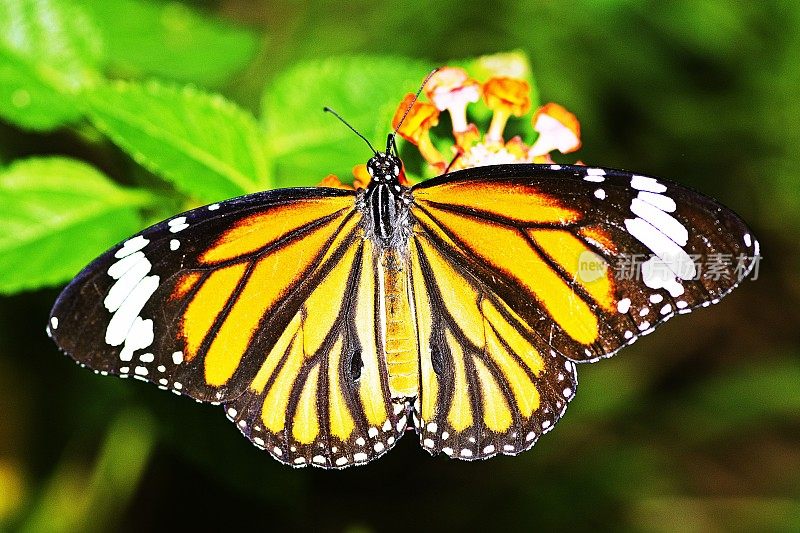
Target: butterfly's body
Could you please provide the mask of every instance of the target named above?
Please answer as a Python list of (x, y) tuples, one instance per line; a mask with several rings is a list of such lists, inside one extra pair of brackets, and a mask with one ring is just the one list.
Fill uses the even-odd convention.
[(408, 277), (409, 273), (406, 254), (401, 250), (390, 248), (383, 251), (376, 269), (381, 280), (380, 289), (382, 310), (380, 314), (382, 318), (381, 329), (383, 333), (389, 389), (394, 400), (412, 400), (418, 396), (419, 384), (418, 343)]
[[(562, 416), (577, 387), (576, 363), (610, 356), (673, 315), (718, 301), (754, 266), (759, 247), (740, 218), (714, 201), (671, 183), (608, 169), (535, 165), (507, 165), (467, 169), (408, 188), (398, 183), (402, 163), (388, 151), (369, 160), (372, 181), (366, 190), (290, 189), (255, 194), (191, 211), (148, 229), (98, 258), (65, 289), (54, 307), (48, 330), (62, 349), (97, 372), (134, 377), (200, 400), (220, 403), (245, 436), (285, 464), (337, 468), (363, 463), (387, 452), (410, 427), (426, 450), (468, 460), (525, 451)], [(714, 279), (699, 273), (700, 262), (718, 254), (742, 255), (747, 261), (743, 270), (723, 269), (723, 277)], [(617, 277), (610, 267), (622, 257), (647, 256), (640, 279)], [(585, 278), (580, 269), (586, 259), (602, 267)]]

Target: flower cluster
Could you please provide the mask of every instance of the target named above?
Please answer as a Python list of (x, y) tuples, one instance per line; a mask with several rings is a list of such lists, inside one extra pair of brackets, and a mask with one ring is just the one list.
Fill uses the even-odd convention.
[[(578, 150), (581, 144), (579, 123), (575, 115), (556, 103), (544, 104), (532, 114), (532, 127), (539, 134), (532, 145), (527, 145), (519, 135), (505, 140), (504, 131), (510, 118), (526, 115), (531, 110), (530, 85), (522, 78), (510, 76), (494, 76), (482, 83), (470, 77), (466, 70), (456, 67), (442, 67), (428, 79), (423, 89), (428, 101), (416, 99), (414, 94), (408, 93), (398, 107), (392, 122), (399, 135), (416, 146), (436, 175), (460, 169), (496, 164), (523, 163), (554, 163), (550, 153), (556, 151), (565, 154)], [(431, 136), (432, 129), (437, 126), (442, 112), (448, 112), (452, 126), (453, 143), (450, 154), (444, 154), (435, 146)], [(492, 113), (487, 132), (482, 132), (468, 118), (468, 107), (482, 100)], [(370, 181), (364, 164), (353, 168), (354, 177), (353, 188), (364, 188)], [(349, 188), (334, 175), (330, 175), (319, 185)], [(401, 173), (401, 182), (407, 186), (405, 175)]]
[[(504, 132), (509, 119), (527, 114), (531, 109), (530, 86), (524, 79), (509, 77), (493, 77), (482, 83), (470, 77), (465, 70), (455, 67), (444, 67), (433, 74), (424, 87), (429, 102), (414, 101), (414, 95), (409, 94), (399, 106), (393, 121), (394, 128), (400, 125), (398, 132), (403, 138), (417, 146), (422, 156), (438, 173), (477, 166), (512, 163), (552, 163), (551, 152), (556, 150), (564, 154), (576, 151), (581, 146), (579, 122), (574, 115), (558, 104), (549, 103), (539, 108), (532, 116), (533, 129), (540, 135), (530, 147), (517, 135), (505, 141)], [(454, 144), (450, 155), (442, 154), (434, 145), (430, 135), (431, 129), (437, 125), (442, 111), (450, 114)], [(482, 135), (475, 124), (469, 122), (467, 116), (468, 106), (482, 100), (493, 114), (486, 132)], [(408, 109), (408, 114), (400, 124)]]

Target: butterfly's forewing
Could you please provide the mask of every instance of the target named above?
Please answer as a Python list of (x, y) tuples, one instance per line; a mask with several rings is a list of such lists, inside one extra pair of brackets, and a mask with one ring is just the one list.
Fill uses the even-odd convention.
[(421, 396), (417, 409), (419, 438), (426, 449), (468, 459), (525, 450), (557, 421), (575, 392), (577, 380), (573, 361), (583, 362), (609, 356), (674, 315), (719, 301), (755, 266), (759, 246), (739, 217), (709, 198), (669, 182), (608, 169), (530, 165), (505, 165), (464, 170), (414, 187), (412, 213), (415, 223), (411, 246), (412, 280), (420, 332)]
[(375, 347), (374, 273), (364, 263), (372, 258), (363, 238), (353, 192), (330, 189), (295, 189), (255, 194), (194, 210), (147, 229), (101, 256), (80, 273), (61, 294), (52, 311), (48, 330), (60, 348), (79, 362), (98, 372), (142, 379), (202, 401), (221, 402), (244, 434), (282, 461), (297, 465), (343, 466), (384, 452), (399, 435), (397, 428), (406, 413), (395, 413), (379, 370), (381, 355)]
[(710, 198), (670, 182), (609, 169), (531, 165), (505, 165), (470, 169), (421, 184), (414, 189), (416, 231), (440, 245), (452, 262), (472, 272), (553, 346), (557, 352), (575, 361), (588, 361), (608, 356), (678, 313), (714, 303), (733, 289), (755, 265), (759, 245), (741, 218)]

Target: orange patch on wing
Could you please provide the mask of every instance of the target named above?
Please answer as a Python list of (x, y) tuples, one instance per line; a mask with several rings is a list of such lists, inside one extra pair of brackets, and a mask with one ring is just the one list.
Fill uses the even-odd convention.
[(301, 200), (271, 208), (243, 219), (222, 235), (200, 258), (201, 262), (208, 264), (233, 259), (256, 251), (276, 241), (290, 232), (341, 211), (354, 208), (354, 197), (348, 196)]
[(581, 240), (566, 230), (528, 230), (529, 234), (548, 256), (562, 267), (575, 282), (581, 285), (598, 304), (607, 311), (611, 311), (615, 307), (612, 282), (612, 271), (605, 259), (595, 253)]
[(413, 199), (424, 204), (437, 203), (465, 207), (501, 216), (510, 220), (528, 223), (560, 223), (565, 224), (575, 222), (581, 218), (580, 213), (566, 207), (554, 198), (538, 191), (535, 187), (527, 185), (512, 185), (507, 182), (493, 182), (468, 181), (448, 183), (415, 191)]
[(607, 251), (613, 253), (617, 253), (618, 250), (616, 245), (607, 231), (600, 226), (596, 225), (594, 226), (590, 226), (584, 227), (579, 230), (579, 234), (594, 244), (598, 245)]
[(202, 275), (200, 272), (190, 272), (182, 275), (176, 284), (170, 297), (173, 300), (182, 298), (193, 288)]
[(219, 315), (229, 300), (234, 290), (245, 272), (246, 264), (240, 263), (214, 271), (201, 286), (188, 306), (183, 316), (181, 324), (181, 329), (185, 344), (184, 355), (187, 361), (194, 358), (203, 341)]
[(534, 251), (530, 244), (518, 230), (429, 207), (430, 214), (443, 226), (462, 241), (467, 250), (463, 251), (461, 246), (455, 250), (468, 258), (476, 256), (484, 261), (488, 267), (504, 275), (521, 288), (532, 294), (565, 332), (580, 343), (589, 344), (595, 341), (599, 333), (597, 318), (586, 303), (578, 297), (565, 281)]
[(244, 287), (214, 339), (205, 358), (205, 377), (209, 385), (221, 386), (233, 375), (250, 343), (262, 319), (268, 311), (298, 283), (308, 277), (310, 270), (318, 264), (316, 260), (322, 249), (329, 241), (339, 226), (341, 219), (335, 218), (305, 234), (302, 238), (286, 244), (258, 261)]

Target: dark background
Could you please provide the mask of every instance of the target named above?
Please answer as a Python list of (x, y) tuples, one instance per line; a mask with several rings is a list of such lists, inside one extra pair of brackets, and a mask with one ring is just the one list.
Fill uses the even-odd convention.
[[(800, 526), (800, 339), (799, 331), (800, 143), (800, 7), (794, 2), (631, 1), (511, 2), (491, 5), (468, 0), (429, 2), (258, 2), (224, 0), (186, 4), (211, 18), (250, 30), (254, 44), (234, 74), (199, 81), (256, 113), (264, 85), (300, 61), (346, 54), (404, 55), (433, 64), (518, 48), (529, 56), (543, 101), (558, 101), (581, 119), (584, 147), (576, 156), (589, 163), (668, 177), (719, 199), (750, 223), (764, 253), (758, 281), (748, 281), (717, 306), (675, 320), (612, 359), (579, 367), (580, 388), (564, 419), (527, 454), (472, 463), (430, 457), (409, 433), (389, 455), (367, 466), (332, 472), (284, 467), (243, 439), (217, 408), (197, 404), (136, 382), (97, 377), (73, 364), (44, 336), (44, 324), (58, 287), (0, 296), (0, 528), (35, 530), (178, 528), (315, 529), (352, 532), (409, 529), (466, 529), (797, 530)], [(0, 136), (4, 163), (25, 155), (60, 153), (93, 161), (98, 159), (72, 131), (32, 132), (2, 122)], [(110, 175), (124, 181), (128, 162), (121, 156), (102, 161)], [(170, 78), (168, 66), (124, 72), (127, 76)], [(310, 176), (309, 186), (324, 176)]]

